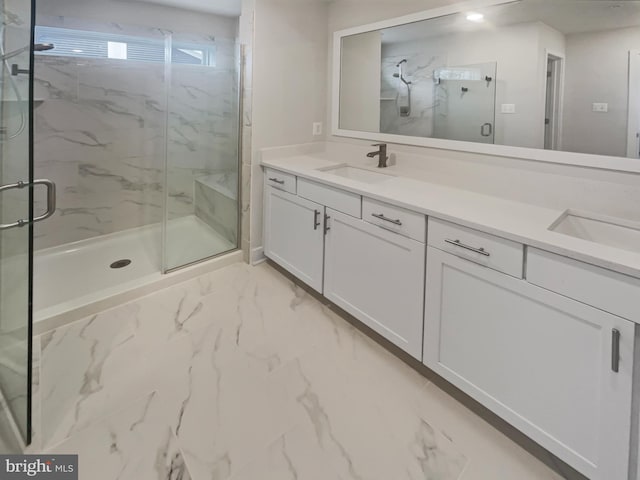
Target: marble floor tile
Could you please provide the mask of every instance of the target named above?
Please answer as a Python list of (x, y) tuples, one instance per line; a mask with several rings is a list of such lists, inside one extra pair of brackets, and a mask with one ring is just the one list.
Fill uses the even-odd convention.
[(62, 443), (48, 450), (50, 454), (79, 454), (79, 478), (97, 480), (192, 480), (176, 438), (164, 420), (163, 414), (165, 410), (160, 398), (155, 392), (134, 401), (125, 409), (81, 432), (69, 438)]
[(325, 460), (319, 449), (314, 432), (308, 428), (298, 427), (284, 434), (269, 445), (248, 465), (236, 474), (232, 476), (231, 480), (317, 480), (344, 480)]
[[(235, 265), (170, 288), (64, 328), (42, 338), (43, 427), (52, 453), (79, 453), (82, 479), (305, 480), (463, 480), (507, 478), (521, 480), (558, 479), (557, 474), (350, 324), (327, 306), (266, 264), (254, 267)], [(54, 421), (44, 415), (55, 411)]]
[(118, 409), (134, 394), (141, 395), (136, 389), (142, 370), (139, 351), (134, 341), (134, 324), (138, 309), (135, 303), (104, 312), (87, 319), (65, 326), (41, 337), (41, 357), (40, 388), (42, 441), (44, 446), (53, 445), (91, 424), (95, 419)]

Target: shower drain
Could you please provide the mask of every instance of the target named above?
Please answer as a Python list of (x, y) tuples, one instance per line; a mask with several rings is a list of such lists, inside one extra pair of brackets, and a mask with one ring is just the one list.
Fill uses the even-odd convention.
[(109, 268), (116, 269), (120, 269), (128, 266), (133, 262), (129, 259), (122, 259), (112, 263)]

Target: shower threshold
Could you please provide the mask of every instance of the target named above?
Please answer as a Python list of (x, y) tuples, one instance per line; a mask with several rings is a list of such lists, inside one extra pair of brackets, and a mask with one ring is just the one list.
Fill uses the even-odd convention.
[[(167, 257), (170, 264), (188, 264), (200, 252), (200, 258), (211, 257), (213, 251), (221, 254), (208, 260), (162, 275), (160, 271), (161, 260), (160, 241), (162, 233), (160, 224), (141, 227), (34, 252), (34, 334), (40, 334), (63, 325), (211, 271), (242, 260), (242, 255), (233, 244), (194, 215), (170, 221), (168, 227), (171, 238), (184, 238), (183, 245), (173, 245)], [(112, 269), (112, 265), (122, 267)]]

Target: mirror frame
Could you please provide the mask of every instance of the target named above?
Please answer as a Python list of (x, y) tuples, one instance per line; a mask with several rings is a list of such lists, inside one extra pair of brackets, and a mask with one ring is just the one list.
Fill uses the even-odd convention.
[(513, 3), (520, 0), (471, 0), (443, 7), (436, 8), (386, 20), (337, 31), (333, 35), (333, 63), (331, 104), (332, 108), (332, 132), (334, 136), (436, 149), (514, 158), (541, 162), (634, 173), (640, 173), (640, 159), (634, 159), (602, 155), (539, 149), (441, 139), (349, 130), (340, 128), (340, 99), (342, 40), (345, 37), (417, 22), (447, 15), (462, 13), (469, 10)]

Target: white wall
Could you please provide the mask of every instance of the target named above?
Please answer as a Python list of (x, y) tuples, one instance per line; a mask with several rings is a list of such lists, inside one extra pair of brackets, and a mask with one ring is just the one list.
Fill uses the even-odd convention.
[[(331, 127), (331, 97), (333, 33), (339, 30), (450, 4), (450, 0), (364, 1), (339, 0), (326, 5), (290, 0), (256, 0), (256, 54), (261, 50), (255, 64), (259, 71), (254, 76), (257, 113), (254, 113), (253, 128), (261, 131), (257, 140), (253, 142), (252, 217), (252, 248), (260, 247), (262, 243), (262, 172), (259, 164), (258, 149), (268, 145), (283, 145), (322, 140), (311, 136), (310, 122), (313, 117), (311, 109), (317, 113), (326, 108), (325, 129)], [(482, 156), (471, 153), (391, 145), (392, 151), (410, 150), (426, 154), (447, 168), (449, 183), (466, 188), (475, 188), (508, 198), (524, 198), (528, 201), (541, 202), (553, 192), (562, 199), (579, 198), (587, 201), (595, 188), (587, 182), (587, 178), (599, 177), (601, 173), (586, 169), (527, 161), (503, 157)], [(305, 50), (309, 57), (301, 63), (301, 68), (312, 69), (315, 75), (325, 74), (324, 80), (314, 79), (317, 91), (303, 78), (298, 78), (287, 99), (293, 100), (287, 105), (283, 100), (285, 94), (278, 88), (271, 91), (268, 85), (275, 80), (277, 70), (285, 63), (279, 49), (288, 50), (293, 42), (301, 43), (296, 49)], [(638, 181), (638, 175), (619, 174), (608, 177), (603, 172), (602, 183), (614, 187), (608, 191), (629, 192)], [(540, 61), (535, 70), (543, 69), (542, 51), (548, 45), (554, 48), (563, 44), (557, 35), (546, 32), (536, 44), (540, 54)], [(328, 135), (327, 140), (369, 147), (371, 142)], [(525, 180), (532, 168), (541, 175), (536, 179), (549, 178), (543, 188)], [(306, 112), (295, 119), (290, 112), (300, 112), (295, 100), (308, 107)], [(507, 169), (509, 181), (502, 181), (495, 168)], [(302, 31), (290, 29), (290, 22), (306, 25)], [(278, 98), (279, 108), (269, 113), (266, 103), (274, 104)], [(596, 208), (595, 200), (582, 207)], [(543, 92), (536, 91), (532, 94), (543, 99)], [(323, 67), (317, 61), (323, 57), (327, 62)], [(324, 18), (329, 27), (322, 32)], [(568, 202), (559, 200), (555, 204), (563, 206)], [(325, 98), (319, 99), (319, 92), (324, 92)], [(511, 181), (522, 176), (522, 182)], [(270, 52), (277, 49), (273, 58)], [(565, 190), (572, 195), (562, 194)]]
[(266, 147), (325, 140), (325, 135), (314, 137), (312, 133), (312, 123), (325, 121), (327, 113), (326, 101), (327, 95), (327, 31), (328, 5), (318, 0), (255, 0), (255, 20), (253, 66), (253, 132), (252, 147), (253, 155), (251, 189), (251, 245), (253, 250), (262, 246), (262, 226), (263, 176), (259, 160), (259, 150)]
[(381, 65), (381, 32), (373, 31), (349, 37), (343, 40), (343, 50), (341, 72), (343, 72), (340, 91), (340, 120), (341, 128), (349, 130), (361, 130), (373, 132), (380, 131), (380, 105), (381, 79), (380, 75)]
[[(571, 35), (567, 36), (567, 50), (563, 149), (579, 152), (590, 152), (605, 155), (626, 156), (628, 108), (628, 51), (640, 49), (640, 28), (629, 28), (620, 30)], [(593, 113), (592, 106), (593, 102), (609, 104), (609, 113)]]

